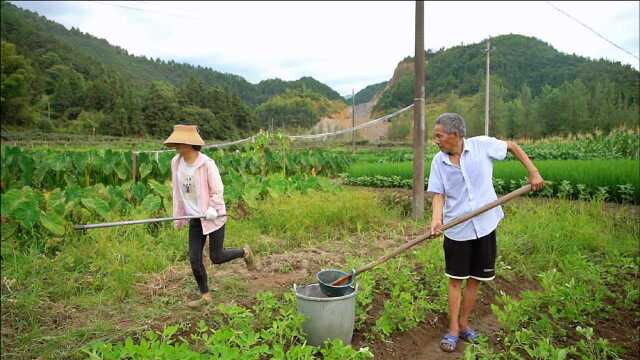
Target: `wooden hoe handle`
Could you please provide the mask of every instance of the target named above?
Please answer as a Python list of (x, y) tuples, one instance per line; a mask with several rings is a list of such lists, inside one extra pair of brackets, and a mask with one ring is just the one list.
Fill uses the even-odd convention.
[(426, 240), (432, 239), (440, 236), (442, 232), (481, 214), (495, 207), (503, 204), (513, 199), (531, 191), (531, 185), (528, 184), (491, 202), (475, 210), (456, 218), (441, 227), (441, 233), (436, 234), (424, 234), (419, 236), (399, 247), (390, 253), (385, 255), (374, 261), (362, 267), (351, 274), (348, 274), (338, 279), (331, 284), (333, 286), (340, 286), (347, 282), (351, 277), (371, 269), (402, 253)]

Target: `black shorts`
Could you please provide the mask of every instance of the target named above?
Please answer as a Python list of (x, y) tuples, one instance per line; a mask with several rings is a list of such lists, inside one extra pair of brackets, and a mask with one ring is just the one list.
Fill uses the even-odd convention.
[(495, 276), (496, 242), (496, 235), (495, 230), (490, 233), (477, 239), (462, 241), (452, 240), (445, 236), (443, 245), (445, 256), (446, 269), (445, 273), (448, 277), (458, 279), (468, 279), (469, 277), (483, 281), (492, 280)]

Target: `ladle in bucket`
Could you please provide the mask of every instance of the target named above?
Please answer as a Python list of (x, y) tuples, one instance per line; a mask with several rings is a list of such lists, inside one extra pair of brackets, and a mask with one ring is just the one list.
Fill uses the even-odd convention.
[(326, 270), (322, 270), (317, 273), (317, 278), (319, 286), (322, 292), (327, 296), (332, 297), (336, 297), (343, 296), (348, 294), (354, 290), (353, 281), (352, 281), (354, 272), (355, 274), (355, 269), (352, 270), (351, 278), (340, 285), (336, 286), (332, 284), (335, 280), (341, 278), (346, 275), (348, 276), (348, 274), (342, 271), (333, 269)]
[(439, 236), (444, 231), (483, 213), (495, 207), (503, 204), (517, 197), (527, 193), (531, 190), (531, 185), (528, 184), (489, 203), (475, 210), (454, 219), (443, 226), (440, 233), (436, 234), (424, 234), (417, 237), (413, 240), (401, 246), (392, 252), (366, 265), (361, 268), (343, 276), (334, 281), (330, 284), (325, 286), (321, 286), (322, 291), (328, 296), (332, 296), (329, 293), (325, 292), (325, 288), (331, 291), (335, 288), (341, 288), (346, 283), (351, 283), (353, 278), (358, 274), (362, 273), (371, 269), (426, 240), (432, 239)]

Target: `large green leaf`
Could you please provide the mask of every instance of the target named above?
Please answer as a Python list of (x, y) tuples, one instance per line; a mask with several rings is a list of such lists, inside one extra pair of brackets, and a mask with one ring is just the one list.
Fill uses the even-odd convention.
[[(17, 230), (17, 226), (15, 223), (7, 222), (8, 223), (3, 223), (0, 227), (0, 231), (2, 242), (7, 241), (15, 234)], [(3, 249), (6, 245), (6, 243), (2, 245)]]
[(77, 184), (77, 178), (67, 173), (65, 174), (64, 175), (64, 179), (67, 186), (69, 186)]
[(148, 182), (149, 187), (157, 194), (164, 198), (167, 198), (172, 196), (172, 190), (170, 186), (166, 184), (162, 184), (152, 179), (149, 179)]
[(131, 191), (135, 199), (139, 202), (143, 201), (144, 198), (146, 193), (146, 188), (144, 184), (140, 182), (136, 182), (131, 188)]
[(21, 200), (22, 196), (21, 190), (17, 189), (12, 189), (1, 195), (0, 199), (0, 203), (2, 216), (8, 216), (19, 202)]
[(46, 229), (54, 235), (60, 237), (65, 234), (65, 222), (63, 218), (57, 214), (53, 212), (46, 212), (48, 213), (43, 212), (40, 217), (40, 224)]
[(37, 202), (33, 199), (21, 199), (15, 206), (12, 211), (9, 215), (12, 219), (16, 221), (26, 228), (31, 228), (35, 225), (39, 218), (39, 207)]
[(261, 188), (257, 187), (246, 187), (242, 196), (242, 198), (249, 208), (253, 209), (257, 207), (257, 201), (259, 196), (261, 192)]
[(108, 196), (110, 205), (113, 207), (120, 203), (121, 202), (126, 200), (126, 198), (122, 189), (122, 188), (114, 186), (108, 186), (107, 189)]
[(170, 175), (171, 167), (171, 159), (173, 156), (173, 154), (168, 153), (164, 153), (159, 156), (158, 167), (162, 176), (166, 178)]
[(24, 157), (20, 163), (19, 162), (19, 166), (21, 171), (21, 179), (23, 184), (26, 185), (30, 185), (32, 184), (34, 168), (34, 162), (33, 158), (29, 157)]
[(66, 162), (65, 163), (64, 155), (60, 154), (58, 154), (53, 157), (51, 164), (52, 168), (55, 172), (60, 172), (64, 171)]
[(64, 194), (67, 202), (80, 199), (82, 196), (82, 189), (77, 185), (73, 185), (71, 186), (67, 186), (64, 190)]
[(154, 194), (149, 194), (143, 201), (141, 205), (145, 211), (152, 213), (158, 210), (162, 207), (162, 202), (160, 197)]
[(33, 175), (33, 177), (34, 182), (37, 186), (41, 186), (45, 177), (51, 168), (49, 164), (50, 163), (44, 162), (41, 163), (40, 162)]
[(97, 198), (82, 198), (81, 201), (84, 206), (88, 209), (91, 210), (99, 215), (103, 218), (107, 218), (110, 211), (110, 207), (109, 207), (108, 203), (101, 199)]
[(146, 162), (141, 164), (139, 169), (140, 171), (140, 179), (144, 179), (146, 177), (152, 172), (153, 168), (152, 164), (148, 162)]
[(115, 168), (117, 175), (120, 180), (126, 180), (129, 174), (129, 170), (124, 162), (119, 162), (116, 166)]
[(65, 197), (63, 193), (60, 189), (61, 188), (57, 188), (48, 194), (47, 199), (47, 211), (54, 211), (59, 214), (64, 214), (65, 204)]

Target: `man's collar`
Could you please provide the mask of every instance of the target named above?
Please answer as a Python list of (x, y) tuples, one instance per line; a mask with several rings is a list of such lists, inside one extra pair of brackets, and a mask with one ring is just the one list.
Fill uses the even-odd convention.
[[(446, 164), (454, 166), (453, 165), (449, 158), (449, 154), (446, 153), (441, 151), (443, 155), (442, 157), (442, 161)], [(468, 139), (463, 138), (463, 153), (465, 152), (469, 152), (471, 149), (470, 145), (467, 140)]]

